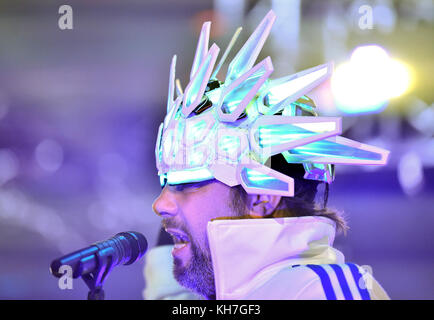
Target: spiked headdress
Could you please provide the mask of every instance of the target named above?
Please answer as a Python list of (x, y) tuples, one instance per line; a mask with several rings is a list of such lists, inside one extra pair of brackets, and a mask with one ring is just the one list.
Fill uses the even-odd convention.
[(342, 132), (341, 118), (317, 116), (314, 103), (306, 94), (330, 76), (334, 65), (329, 63), (278, 79), (268, 79), (273, 70), (270, 56), (254, 65), (275, 20), (275, 14), (271, 10), (262, 21), (230, 63), (224, 82), (219, 81), (216, 76), (241, 29), (238, 29), (216, 68), (214, 68), (220, 49), (215, 43), (208, 49), (210, 22), (203, 23), (190, 75), (190, 81), (183, 92), (179, 83), (175, 78), (176, 54), (171, 63), (166, 117), (160, 126), (156, 146), (156, 162), (161, 183), (176, 184), (216, 179), (229, 186), (242, 185), (247, 192), (288, 196), (294, 196), (294, 179), (271, 168), (268, 161), (273, 155), (282, 154), (288, 164), (303, 164), (305, 171), (304, 178), (332, 183), (334, 176), (333, 164), (386, 165), (389, 151), (338, 136)]

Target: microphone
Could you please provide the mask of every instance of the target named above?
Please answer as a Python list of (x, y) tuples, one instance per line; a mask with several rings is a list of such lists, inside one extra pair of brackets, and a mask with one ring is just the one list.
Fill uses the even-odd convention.
[(128, 232), (122, 232), (117, 234), (113, 237), (105, 241), (98, 242), (90, 246), (66, 255), (53, 261), (50, 266), (50, 272), (56, 277), (61, 278), (64, 274), (58, 271), (64, 265), (69, 265), (72, 269), (72, 277), (77, 278), (89, 274), (93, 272), (97, 272), (101, 265), (108, 262), (110, 269), (120, 264), (129, 265), (137, 261), (142, 258), (146, 251), (148, 246), (145, 236), (137, 232), (130, 231)]

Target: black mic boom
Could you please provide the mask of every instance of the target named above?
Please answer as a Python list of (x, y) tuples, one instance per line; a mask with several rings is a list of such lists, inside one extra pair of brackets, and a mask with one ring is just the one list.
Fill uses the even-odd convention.
[(145, 254), (148, 245), (145, 237), (141, 233), (130, 231), (128, 232), (122, 232), (117, 234), (113, 237), (105, 241), (98, 242), (88, 247), (66, 255), (53, 261), (50, 266), (50, 271), (54, 276), (59, 278), (63, 276), (64, 272), (58, 272), (62, 265), (66, 265), (70, 266), (73, 272), (72, 277), (77, 278), (96, 271), (102, 263), (102, 259), (108, 259), (111, 268), (121, 264), (126, 265), (132, 264), (141, 258)]

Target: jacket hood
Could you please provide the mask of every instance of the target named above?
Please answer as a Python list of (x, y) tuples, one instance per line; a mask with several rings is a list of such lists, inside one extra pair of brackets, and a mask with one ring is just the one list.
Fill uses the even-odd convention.
[(225, 220), (215, 220), (208, 223), (207, 229), (214, 271), (217, 299), (239, 299), (265, 282), (282, 269), (294, 265), (303, 264), (323, 264), (344, 263), (344, 257), (341, 252), (332, 247), (335, 236), (335, 223), (328, 218), (308, 216), (303, 217)]

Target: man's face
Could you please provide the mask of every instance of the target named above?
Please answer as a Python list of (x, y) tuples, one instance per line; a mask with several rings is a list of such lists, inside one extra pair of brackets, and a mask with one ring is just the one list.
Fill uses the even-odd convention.
[(207, 223), (213, 219), (222, 218), (228, 218), (243, 215), (234, 210), (232, 204), (231, 188), (216, 180), (209, 180), (204, 182), (175, 185), (166, 185), (158, 198), (154, 202), (152, 210), (163, 218), (163, 225), (167, 232), (172, 235), (175, 244), (172, 253), (174, 260), (174, 276), (183, 285), (210, 299), (215, 298), (215, 290), (214, 277), (207, 233)]

